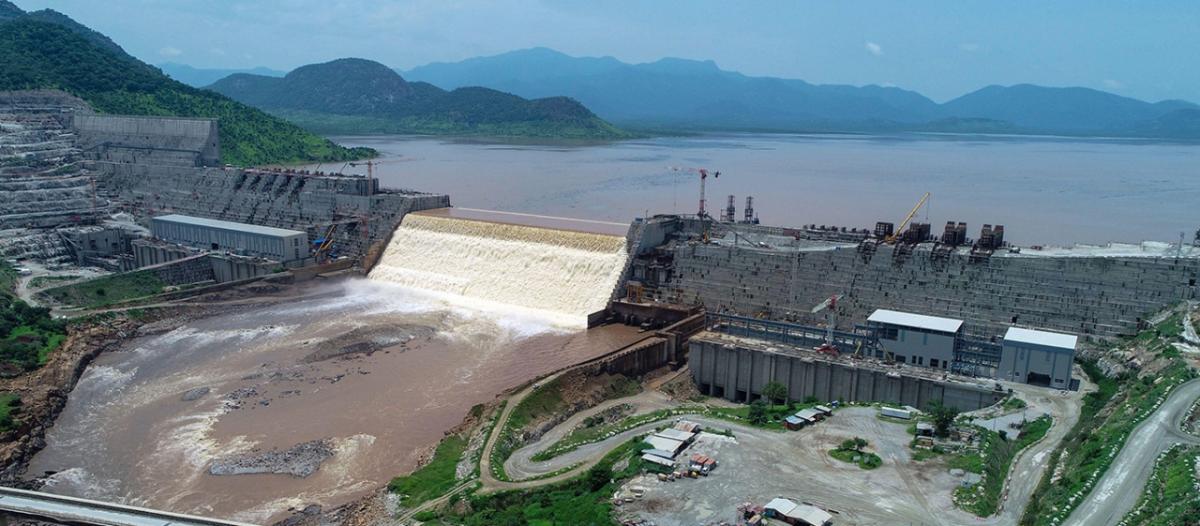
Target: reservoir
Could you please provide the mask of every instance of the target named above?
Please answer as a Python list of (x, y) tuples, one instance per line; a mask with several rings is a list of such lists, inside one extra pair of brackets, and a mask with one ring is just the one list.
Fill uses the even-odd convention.
[[(706, 168), (723, 172), (719, 178), (707, 180), (708, 208), (715, 217), (733, 193), (740, 219), (747, 195), (755, 196), (755, 210), (763, 223), (777, 226), (824, 225), (871, 228), (877, 220), (899, 223), (924, 192), (932, 192), (930, 204), (916, 219), (930, 221), (936, 234), (948, 220), (967, 222), (971, 237), (977, 237), (981, 224), (1004, 224), (1008, 241), (1019, 244), (1105, 243), (1150, 240), (1177, 242), (1181, 231), (1191, 240), (1200, 223), (1194, 209), (1200, 201), (1200, 144), (1121, 139), (915, 134), (891, 136), (738, 134), (655, 138), (604, 144), (504, 144), (479, 141), (389, 136), (334, 138), (343, 144), (377, 148), (385, 161), (374, 168), (382, 185), (449, 193), (455, 206), (622, 222), (649, 213), (696, 213), (700, 189), (697, 176), (671, 168)], [(326, 164), (316, 169), (364, 173), (367, 168)]]

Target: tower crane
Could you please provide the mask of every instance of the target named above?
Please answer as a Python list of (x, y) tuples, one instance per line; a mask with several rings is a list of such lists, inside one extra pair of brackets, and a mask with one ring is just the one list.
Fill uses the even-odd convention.
[[(705, 168), (693, 168), (671, 167), (673, 171), (698, 174), (700, 179), (700, 190), (698, 215), (702, 220), (708, 217), (706, 210), (706, 180), (711, 173)], [(713, 179), (717, 179), (722, 172), (716, 171), (711, 172)]]
[(908, 214), (891, 235), (884, 240), (887, 243), (894, 243), (903, 233), (911, 220), (915, 216), (922, 206), (926, 204), (931, 194), (928, 191), (923, 196), (912, 210)]
[(833, 334), (837, 319), (837, 302), (844, 296), (840, 294), (835, 294), (821, 303), (815, 306), (811, 311), (812, 315), (825, 311), (827, 312), (826, 321), (826, 331), (824, 343), (816, 349), (819, 352), (836, 356), (838, 355), (838, 350), (833, 341)]
[(348, 162), (345, 164), (354, 167), (363, 166), (367, 166), (367, 176), (369, 182), (374, 179), (373, 171), (375, 166), (389, 162), (388, 160), (376, 160), (371, 159), (364, 161), (356, 161)]

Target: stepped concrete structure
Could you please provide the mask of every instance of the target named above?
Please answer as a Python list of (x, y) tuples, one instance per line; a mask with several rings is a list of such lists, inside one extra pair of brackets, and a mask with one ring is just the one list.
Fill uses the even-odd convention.
[[(220, 165), (219, 123), (214, 119), (97, 115), (85, 102), (58, 90), (0, 92), (0, 200), (8, 204), (0, 212), (0, 254), (11, 259), (33, 258), (49, 262), (102, 266), (111, 270), (126, 270), (139, 262), (171, 260), (176, 256), (161, 243), (129, 243), (138, 237), (152, 237), (144, 228), (154, 216), (173, 214), (303, 232), (303, 239), (281, 260), (308, 261), (316, 240), (332, 239), (322, 256), (364, 257), (372, 246), (380, 248), (408, 212), (450, 206), (448, 195), (378, 187), (378, 181), (358, 176), (284, 169), (238, 168)], [(243, 265), (239, 262), (229, 275), (256, 274), (277, 264), (256, 261)], [(120, 213), (121, 221), (110, 219)]]
[(1106, 338), (1134, 332), (1141, 321), (1170, 303), (1200, 298), (1200, 248), (1157, 243), (1057, 248), (1024, 249), (1020, 252), (999, 251), (984, 257), (965, 248), (950, 249), (932, 244), (906, 245), (875, 244), (862, 233), (828, 232), (814, 233), (753, 225), (711, 223), (671, 215), (647, 219), (645, 240), (639, 248), (629, 279), (645, 289), (651, 298), (666, 302), (703, 305), (707, 310), (814, 325), (825, 323), (824, 314), (811, 314), (812, 308), (833, 295), (843, 295), (837, 304), (839, 328), (847, 330), (864, 324), (869, 313), (881, 308), (964, 320), (964, 334), (986, 340), (998, 339), (1009, 326), (1023, 326), (1079, 335), (1085, 339)]

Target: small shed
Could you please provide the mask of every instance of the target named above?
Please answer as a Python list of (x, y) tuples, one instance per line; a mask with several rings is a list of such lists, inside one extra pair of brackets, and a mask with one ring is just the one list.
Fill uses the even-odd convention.
[(701, 426), (697, 423), (685, 420), (681, 420), (673, 426), (673, 429), (693, 433), (697, 433), (702, 430)]
[(807, 408), (796, 413), (795, 416), (803, 420), (811, 422), (816, 422), (822, 420), (825, 415), (820, 411), (814, 408)]
[(805, 426), (806, 422), (797, 417), (793, 415), (785, 418), (784, 421), (785, 428), (789, 430), (798, 430)]
[(934, 434), (935, 426), (928, 422), (918, 422), (916, 425), (916, 432), (917, 436), (931, 436)]
[(832, 416), (833, 412), (831, 408), (824, 405), (818, 405), (813, 408), (821, 412), (827, 416)]
[(685, 445), (682, 441), (655, 435), (650, 435), (643, 440), (654, 449), (669, 453), (671, 458), (675, 458)]
[(673, 469), (675, 466), (674, 462), (667, 458), (647, 452), (641, 456), (642, 459), (652, 463)]

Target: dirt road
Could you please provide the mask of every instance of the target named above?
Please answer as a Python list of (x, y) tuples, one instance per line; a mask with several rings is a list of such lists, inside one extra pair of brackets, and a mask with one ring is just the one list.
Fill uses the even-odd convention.
[(1175, 388), (1164, 403), (1132, 432), (1118, 455), (1094, 489), (1065, 522), (1065, 526), (1109, 526), (1118, 524), (1137, 502), (1153, 470), (1156, 457), (1175, 443), (1200, 444), (1200, 438), (1183, 433), (1180, 429), (1180, 423), (1190, 408), (1200, 396), (1200, 378), (1185, 383)]

